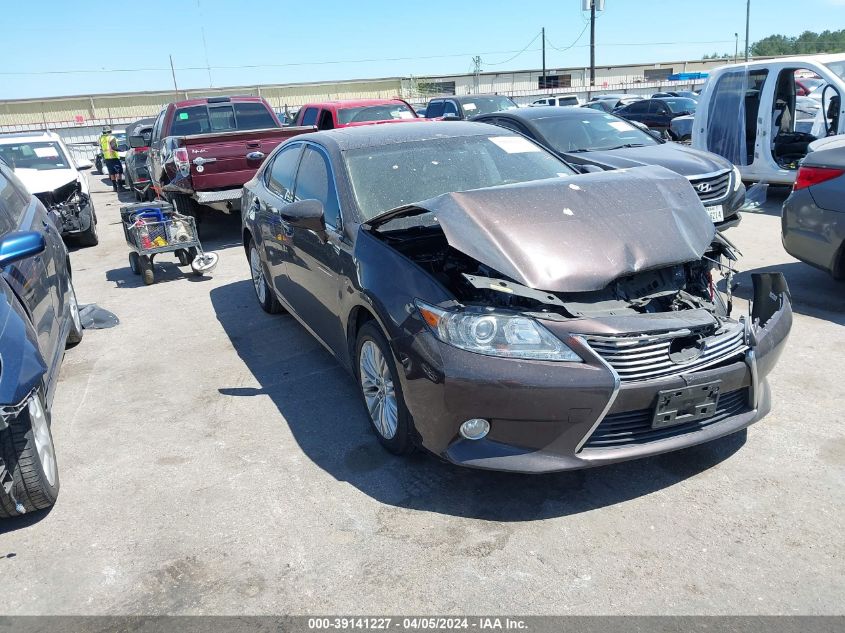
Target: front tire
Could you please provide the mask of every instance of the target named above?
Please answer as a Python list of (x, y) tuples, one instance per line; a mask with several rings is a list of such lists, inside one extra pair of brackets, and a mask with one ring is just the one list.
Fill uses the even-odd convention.
[(152, 259), (146, 255), (142, 255), (139, 259), (139, 266), (143, 281), (145, 285), (152, 285), (155, 281), (153, 263)]
[(96, 246), (99, 242), (97, 227), (97, 220), (95, 214), (92, 209), (89, 227), (83, 232), (79, 233), (77, 238), (78, 242), (81, 246), (89, 247)]
[[(0, 518), (10, 518), (29, 512), (46, 509), (54, 505), (59, 491), (59, 479), (54, 445), (50, 429), (49, 413), (45, 408), (40, 388), (21, 413), (0, 434), (0, 452), (11, 476), (12, 481), (11, 494), (7, 493), (4, 487), (0, 485)], [(14, 498), (19, 505), (15, 506)]]
[(253, 287), (258, 301), (263, 310), (270, 314), (276, 314), (282, 312), (282, 308), (271, 287), (268, 283), (260, 257), (254, 241), (250, 239), (247, 250)]
[(382, 445), (390, 452), (397, 455), (408, 454), (414, 450), (413, 432), (414, 426), (410, 413), (406, 407), (393, 356), (388, 342), (375, 321), (370, 321), (361, 326), (356, 343), (355, 368), (362, 399), (373, 429)]

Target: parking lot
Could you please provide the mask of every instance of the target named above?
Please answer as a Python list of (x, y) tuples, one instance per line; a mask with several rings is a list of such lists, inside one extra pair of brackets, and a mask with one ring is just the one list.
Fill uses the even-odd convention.
[(786, 352), (770, 377), (774, 411), (749, 431), (685, 451), (600, 469), (544, 476), (523, 476), (459, 469), (420, 452), (404, 460), (383, 452), (373, 435), (351, 379), (305, 329), (288, 316), (267, 316), (256, 304), (235, 216), (206, 223), (204, 246), (221, 254), (212, 277), (195, 277), (164, 255), (156, 267), (157, 284), (147, 287), (129, 269), (116, 198), (99, 175), (88, 172), (100, 225), (100, 245), (71, 253), (79, 303), (95, 303), (117, 314), (122, 322), (114, 329), (88, 331), (82, 344), (67, 352), (52, 414), (62, 482), (62, 494), (51, 512), (5, 522), (0, 527), (0, 573), (9, 587), (4, 614), (516, 613), (521, 614), (830, 614), (841, 611), (845, 582), (842, 559), (845, 446), (841, 393), (845, 316), (843, 285), (788, 256), (781, 247), (779, 210), (784, 194), (771, 193), (768, 204), (726, 234), (744, 254), (736, 310), (744, 313), (751, 286), (748, 271), (777, 269), (787, 274), (796, 317)]

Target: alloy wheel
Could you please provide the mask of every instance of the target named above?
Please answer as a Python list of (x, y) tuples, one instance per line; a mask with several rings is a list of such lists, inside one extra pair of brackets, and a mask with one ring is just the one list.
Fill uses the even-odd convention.
[(398, 405), (392, 376), (387, 363), (378, 346), (371, 340), (366, 340), (361, 347), (359, 362), (359, 372), (362, 390), (367, 408), (374, 425), (380, 434), (386, 439), (392, 439), (398, 430)]
[(266, 286), (264, 280), (264, 276), (259, 255), (256, 248), (253, 246), (250, 250), (250, 256), (249, 256), (252, 279), (256, 294), (260, 303), (264, 304), (266, 297)]
[(57, 469), (55, 451), (40, 395), (35, 395), (29, 402), (28, 407), (33, 437), (37, 454), (45, 477), (50, 486), (55, 486), (57, 479)]

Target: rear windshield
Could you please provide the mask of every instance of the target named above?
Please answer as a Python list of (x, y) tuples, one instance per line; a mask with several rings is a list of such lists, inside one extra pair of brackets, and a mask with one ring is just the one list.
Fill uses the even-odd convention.
[(491, 127), (491, 135), (454, 137), (405, 142), (346, 151), (344, 157), (352, 182), (355, 197), (364, 219), (369, 219), (394, 208), (428, 199), (445, 193), (463, 191), (505, 184), (569, 176), (575, 173), (568, 165), (527, 139), (517, 135), (497, 135), (495, 129)]
[(346, 125), (352, 123), (367, 122), (400, 119), (412, 119), (417, 117), (414, 111), (404, 103), (393, 103), (391, 104), (382, 104), (367, 106), (344, 108), (338, 110), (338, 119), (340, 124)]
[(669, 107), (672, 113), (687, 112), (695, 112), (697, 104), (695, 100), (687, 98), (665, 98), (661, 100)]
[(488, 97), (479, 97), (461, 101), (461, 104), (467, 118), (479, 115), (514, 109), (518, 108), (517, 104), (509, 98), (504, 96), (492, 96)]
[(261, 102), (242, 102), (238, 103), (225, 103), (193, 106), (177, 109), (170, 133), (175, 136), (182, 136), (214, 132), (241, 131), (279, 127), (266, 107)]

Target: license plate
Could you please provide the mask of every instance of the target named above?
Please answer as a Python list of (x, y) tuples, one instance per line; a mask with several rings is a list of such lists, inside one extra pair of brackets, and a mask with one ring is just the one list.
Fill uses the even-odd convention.
[(718, 205), (716, 206), (710, 206), (706, 208), (710, 217), (713, 222), (720, 222), (724, 220), (724, 211), (722, 205)]
[(695, 386), (659, 391), (656, 405), (652, 422), (652, 428), (656, 429), (674, 426), (706, 419), (713, 416), (716, 411), (720, 388), (720, 381), (714, 381)]

